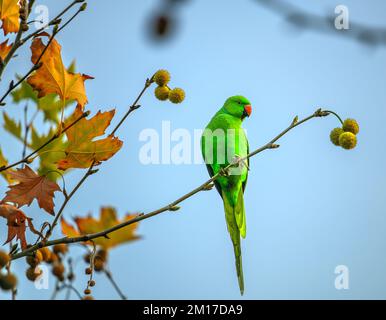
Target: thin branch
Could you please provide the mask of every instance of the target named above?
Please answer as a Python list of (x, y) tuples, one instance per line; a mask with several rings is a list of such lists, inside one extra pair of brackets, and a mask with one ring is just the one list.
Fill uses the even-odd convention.
[(144, 87), (133, 103), (129, 108), (129, 109), (120, 121), (112, 131), (109, 136), (113, 136), (126, 119), (132, 112), (141, 107), (138, 104), (138, 102), (145, 92), (150, 85), (154, 82), (153, 77), (149, 79), (146, 79)]
[(73, 122), (67, 126), (59, 133), (54, 134), (53, 136), (38, 148), (34, 151), (22, 159), (14, 163), (7, 166), (4, 166), (0, 167), (0, 172), (4, 171), (23, 163), (29, 163), (33, 160), (31, 158), (35, 155), (41, 150), (52, 142), (57, 139), (64, 133), (82, 119), (88, 116), (91, 113), (88, 111), (86, 111), (79, 117)]
[(118, 294), (122, 300), (127, 300), (127, 298), (118, 285), (114, 279), (111, 272), (108, 270), (104, 269), (104, 272), (106, 276), (111, 283)]
[(294, 128), (314, 118), (327, 116), (332, 113), (318, 109), (311, 115), (298, 122), (296, 117), (290, 126), (285, 129), (270, 141), (261, 147), (253, 151), (243, 158), (240, 158), (227, 166), (217, 174), (196, 188), (174, 201), (163, 207), (146, 214), (139, 214), (134, 218), (126, 221), (115, 226), (99, 232), (81, 236), (68, 238), (70, 237), (59, 238), (51, 241), (41, 242), (19, 253), (12, 255), (12, 260), (20, 258), (30, 254), (40, 248), (60, 244), (68, 244), (82, 242), (86, 242), (101, 237), (108, 237), (108, 234), (140, 221), (145, 220), (164, 212), (169, 211), (175, 211), (177, 205), (203, 190), (208, 190), (214, 181), (221, 176), (226, 175), (231, 168), (239, 165), (239, 164), (265, 150), (280, 147), (274, 143)]

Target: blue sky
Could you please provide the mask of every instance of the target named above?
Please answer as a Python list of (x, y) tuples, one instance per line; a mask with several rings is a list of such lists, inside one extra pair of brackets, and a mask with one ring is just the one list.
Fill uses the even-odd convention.
[[(242, 242), (245, 283), (245, 299), (384, 299), (386, 295), (386, 169), (386, 145), (383, 140), (386, 135), (385, 47), (372, 48), (347, 38), (293, 29), (281, 17), (252, 1), (189, 1), (179, 7), (180, 29), (173, 40), (165, 44), (155, 44), (146, 37), (145, 23), (160, 1), (107, 1), (96, 0), (89, 3), (88, 9), (58, 36), (66, 65), (76, 58), (78, 71), (96, 77), (85, 84), (91, 112), (116, 108), (115, 124), (142, 88), (144, 80), (159, 68), (166, 68), (172, 73), (172, 84), (186, 89), (186, 101), (180, 105), (159, 102), (149, 90), (141, 101), (142, 108), (134, 113), (117, 133), (125, 145), (115, 157), (101, 166), (100, 172), (89, 179), (67, 206), (65, 217), (98, 213), (100, 206), (114, 205), (122, 217), (126, 212), (149, 211), (159, 208), (194, 188), (207, 179), (205, 165), (142, 165), (138, 158), (140, 148), (139, 133), (146, 128), (161, 130), (162, 121), (170, 121), (172, 129), (184, 128), (191, 132), (204, 127), (229, 95), (242, 94), (252, 102), (253, 115), (244, 122), (251, 149), (261, 146), (288, 125), (295, 115), (308, 116), (319, 106), (334, 110), (344, 118), (355, 117), (361, 126), (357, 148), (348, 152), (329, 143), (329, 131), (339, 125), (334, 117), (313, 120), (283, 137), (280, 149), (267, 151), (253, 158), (245, 198), (247, 217), (247, 238)], [(161, 215), (142, 222), (138, 230), (142, 240), (112, 250), (110, 258), (110, 268), (123, 291), (130, 299), (240, 299), (235, 270), (232, 246), (227, 232), (221, 200), (215, 191), (201, 193), (183, 203), (180, 211)], [(385, 27), (384, 16), (386, 5), (382, 0), (367, 2), (348, 0), (343, 3), (348, 7), (351, 21), (374, 27)], [(334, 16), (334, 7), (342, 2), (326, 1), (296, 1), (297, 6), (316, 14)], [(7, 81), (17, 72), (22, 73), (29, 67), (27, 46), (8, 68), (0, 91), (5, 91)], [(20, 276), (19, 299), (42, 299), (50, 297), (50, 290), (36, 290), (30, 282)], [(95, 298), (114, 299), (118, 297), (104, 276), (96, 276)], [(17, 160), (22, 148), (1, 129), (1, 146), (8, 158)], [(346, 265), (349, 270), (349, 290), (336, 290), (334, 269), (337, 265)], [(34, 205), (25, 210), (38, 224), (48, 218)], [(79, 260), (77, 286), (81, 291), (85, 287), (84, 263)], [(67, 175), (67, 185), (74, 185), (83, 173), (81, 169)], [(22, 117), (22, 107), (8, 104), (5, 109), (15, 117)], [(38, 1), (49, 6), (51, 16), (59, 12), (63, 4)], [(26, 268), (24, 260), (14, 264), (16, 273), (23, 274)], [(5, 241), (5, 227), (0, 225), (0, 241)], [(80, 257), (82, 252), (76, 245), (71, 252)], [(7, 187), (1, 182), (0, 190), (3, 194)], [(0, 292), (0, 298), (9, 297)]]

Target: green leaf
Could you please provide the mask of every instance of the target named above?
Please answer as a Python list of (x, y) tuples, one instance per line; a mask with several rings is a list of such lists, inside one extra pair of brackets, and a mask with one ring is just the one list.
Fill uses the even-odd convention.
[[(11, 96), (12, 94), (13, 102), (15, 103), (19, 103), (21, 102), (30, 100), (36, 103), (37, 103), (38, 99), (37, 97), (37, 93), (33, 91), (33, 88), (25, 81), (24, 81), (20, 84), (18, 89), (12, 91)], [(20, 76), (16, 76), (18, 80), (20, 80)]]
[[(63, 138), (65, 137), (62, 135), (40, 150), (38, 154), (40, 159), (40, 165), (38, 171), (39, 175), (48, 174), (47, 176), (50, 180), (55, 181), (61, 176), (57, 173), (52, 171), (60, 171), (63, 175), (63, 172), (57, 169), (56, 162), (64, 156), (64, 151), (66, 147), (67, 143)], [(56, 131), (56, 129), (52, 128), (50, 130), (47, 134), (39, 134), (34, 127), (31, 127), (31, 142), (30, 147), (34, 150), (38, 149), (52, 137)]]
[(4, 129), (18, 139), (22, 141), (23, 141), (22, 133), (22, 129), (21, 122), (17, 122), (13, 119), (9, 117), (7, 113), (4, 110), (3, 115), (4, 123), (3, 125)]

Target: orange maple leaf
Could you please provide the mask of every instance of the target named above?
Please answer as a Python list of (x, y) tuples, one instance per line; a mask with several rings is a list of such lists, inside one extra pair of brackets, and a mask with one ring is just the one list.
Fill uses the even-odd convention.
[[(70, 168), (88, 168), (91, 164), (98, 165), (102, 161), (107, 160), (120, 150), (123, 142), (116, 137), (111, 136), (95, 141), (93, 139), (104, 134), (106, 129), (109, 125), (115, 113), (115, 109), (107, 112), (98, 112), (95, 116), (90, 119), (83, 118), (65, 132), (68, 140), (68, 144), (65, 150), (66, 156), (57, 162), (58, 169), (63, 170)], [(73, 115), (66, 120), (65, 126), (66, 126), (72, 123), (77, 119), (81, 117), (82, 113), (81, 107), (78, 105)]]
[(6, 40), (2, 43), (0, 45), (0, 57), (3, 61), (5, 59), (12, 47), (12, 43), (11, 45), (6, 44), (8, 43), (8, 39)]
[[(69, 237), (75, 237), (94, 233), (102, 231), (115, 226), (125, 221), (131, 220), (137, 216), (136, 214), (127, 214), (123, 220), (118, 220), (117, 217), (116, 210), (111, 207), (102, 207), (100, 211), (100, 216), (98, 220), (90, 216), (84, 217), (76, 217), (74, 220), (76, 224), (77, 228), (66, 222), (64, 218), (61, 219), (61, 226), (63, 234)], [(140, 236), (136, 235), (135, 233), (139, 223), (134, 223), (117, 230), (107, 235), (109, 237), (100, 237), (93, 240), (95, 244), (104, 249), (107, 250), (118, 245), (140, 239)]]
[(20, 24), (19, 19), (19, 0), (0, 0), (0, 20), (2, 20), (2, 28), (4, 32), (4, 35), (7, 35), (9, 33), (15, 33), (19, 31)]
[(7, 219), (8, 233), (7, 239), (5, 244), (11, 241), (15, 238), (20, 241), (21, 246), (23, 250), (27, 248), (27, 244), (25, 236), (26, 226), (25, 221), (31, 230), (35, 233), (37, 233), (32, 223), (32, 219), (28, 217), (19, 209), (12, 205), (0, 203), (0, 217)]
[(30, 167), (26, 166), (22, 169), (18, 169), (17, 171), (9, 173), (13, 180), (20, 182), (9, 186), (10, 190), (8, 190), (5, 197), (1, 202), (12, 202), (20, 207), (24, 205), (30, 205), (34, 198), (38, 200), (39, 207), (51, 214), (54, 214), (54, 204), (53, 200), (55, 191), (60, 191), (61, 189), (56, 183), (49, 180), (44, 176), (38, 176)]
[[(27, 81), (34, 89), (38, 91), (38, 98), (54, 93), (58, 94), (62, 100), (76, 100), (80, 106), (84, 107), (87, 102), (87, 98), (85, 90), (84, 81), (93, 78), (87, 75), (69, 72), (64, 66), (61, 55), (61, 47), (57, 41), (54, 38), (46, 50), (40, 61), (42, 65), (34, 74), (27, 79)], [(33, 41), (31, 46), (32, 56), (31, 60), (35, 65), (46, 46), (43, 43), (41, 36), (50, 36), (46, 33), (40, 33)]]

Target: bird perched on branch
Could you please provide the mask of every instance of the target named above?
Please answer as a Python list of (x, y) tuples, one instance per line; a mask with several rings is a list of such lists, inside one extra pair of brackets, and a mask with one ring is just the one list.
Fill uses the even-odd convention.
[(247, 181), (249, 165), (249, 160), (244, 158), (248, 155), (249, 151), (248, 141), (244, 131), (241, 125), (243, 120), (251, 115), (252, 110), (250, 102), (244, 96), (232, 96), (226, 100), (223, 106), (213, 117), (205, 129), (201, 138), (201, 147), (203, 155), (210, 177), (219, 174), (218, 178), (213, 182), (223, 201), (226, 221), (228, 230), (233, 244), (236, 263), (236, 269), (241, 296), (244, 292), (244, 284), (242, 264), (241, 245), (241, 237), (245, 239), (246, 233), (246, 219), (243, 196)]

